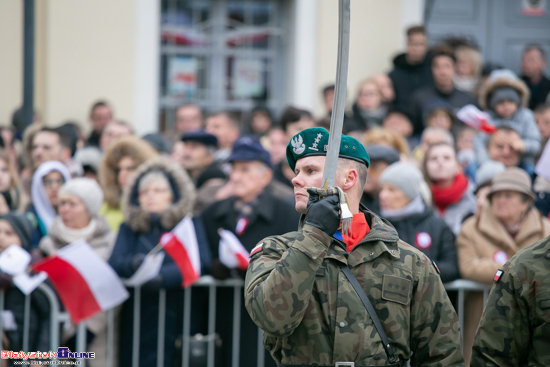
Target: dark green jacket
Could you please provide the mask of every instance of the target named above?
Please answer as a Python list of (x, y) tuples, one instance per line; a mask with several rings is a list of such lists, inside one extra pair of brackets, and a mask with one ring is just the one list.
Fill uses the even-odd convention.
[(471, 366), (550, 366), (550, 236), (521, 250), (503, 266), (501, 275), (492, 288), (475, 339), (471, 360)]
[(461, 341), (458, 318), (448, 298), (436, 269), (428, 258), (418, 250), (400, 240), (394, 228), (386, 221), (368, 211), (364, 211), (372, 231), (348, 254), (344, 243), (301, 221), (300, 230), (281, 236), (269, 237), (260, 242), (261, 250), (252, 254), (245, 282), (245, 305), (254, 322), (265, 332), (264, 344), (278, 364), (299, 364), (332, 365), (339, 361), (353, 361), (359, 366), (389, 365), (380, 339), (366, 310), (356, 293), (339, 268), (338, 263), (347, 264), (368, 295), (374, 307), (395, 352), (401, 361), (411, 359), (411, 366), (462, 366)]

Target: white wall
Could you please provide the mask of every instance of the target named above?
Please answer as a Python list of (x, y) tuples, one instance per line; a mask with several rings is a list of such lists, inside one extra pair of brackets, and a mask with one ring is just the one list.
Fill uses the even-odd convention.
[[(360, 82), (377, 72), (388, 72), (391, 68), (391, 60), (399, 49), (399, 38), (401, 30), (401, 22), (402, 0), (387, 0), (383, 1), (371, 0), (362, 0), (360, 1), (351, 1), (350, 30), (350, 43), (347, 96), (348, 108), (350, 108), (356, 95)], [(318, 63), (316, 80), (314, 113), (319, 116), (324, 113), (321, 96), (321, 89), (326, 85), (334, 83), (336, 72), (336, 56), (338, 41), (338, 2), (333, 0), (318, 0), (317, 45), (317, 57)]]
[(66, 0), (49, 0), (46, 8), (47, 25), (45, 31), (46, 52), (45, 57), (45, 93), (47, 97), (46, 109), (43, 114), (46, 124), (56, 125), (67, 119), (73, 119), (86, 125), (91, 104), (99, 99), (105, 99), (114, 105), (116, 117), (132, 123), (135, 117), (134, 104), (135, 32), (135, 20), (136, 2), (132, 0), (97, 0), (89, 2)]
[(11, 125), (11, 116), (14, 110), (22, 105), (22, 70), (23, 52), (22, 45), (23, 31), (22, 24), (23, 10), (22, 1), (0, 1), (0, 107), (0, 126)]

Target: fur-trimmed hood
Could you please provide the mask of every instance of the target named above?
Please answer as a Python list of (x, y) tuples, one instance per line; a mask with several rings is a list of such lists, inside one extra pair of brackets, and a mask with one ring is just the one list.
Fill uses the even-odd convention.
[(520, 98), (522, 107), (527, 107), (530, 96), (530, 92), (527, 86), (521, 79), (517, 78), (513, 79), (500, 77), (495, 79), (489, 79), (485, 84), (480, 90), (479, 95), (479, 102), (480, 106), (484, 109), (489, 109), (490, 103), (490, 99), (494, 91), (498, 88), (506, 87), (510, 87), (518, 91)]
[(119, 139), (108, 147), (105, 153), (99, 168), (99, 180), (105, 196), (105, 202), (112, 208), (119, 208), (123, 189), (119, 186), (117, 178), (117, 167), (120, 160), (124, 157), (130, 157), (135, 161), (136, 167), (149, 159), (156, 157), (158, 154), (147, 142), (135, 136), (127, 136)]
[(123, 195), (122, 208), (124, 215), (126, 224), (135, 232), (148, 232), (152, 229), (153, 214), (145, 211), (139, 206), (138, 199), (138, 190), (139, 182), (145, 174), (153, 170), (159, 170), (166, 174), (172, 188), (176, 202), (171, 205), (168, 209), (158, 215), (158, 219), (162, 227), (168, 231), (174, 228), (186, 215), (191, 214), (194, 204), (196, 196), (196, 192), (193, 184), (188, 174), (175, 163), (171, 162), (166, 157), (159, 157), (149, 160), (141, 165), (136, 171), (125, 189)]

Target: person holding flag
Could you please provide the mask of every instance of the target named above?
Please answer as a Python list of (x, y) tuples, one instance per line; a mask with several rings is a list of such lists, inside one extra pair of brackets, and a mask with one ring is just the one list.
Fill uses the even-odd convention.
[[(348, 196), (344, 203), (337, 195), (319, 196), (324, 190), (314, 189), (322, 186), (329, 139), (329, 132), (321, 128), (313, 128), (302, 131), (293, 137), (287, 147), (287, 159), (296, 176), (293, 180), (297, 211), (302, 214), (298, 231), (262, 239), (251, 255), (245, 283), (245, 305), (252, 319), (264, 332), (264, 345), (279, 366), (357, 366), (371, 366), (376, 365), (401, 366), (410, 358), (412, 366), (464, 366), (458, 318), (442, 284), (436, 264), (420, 251), (400, 240), (396, 231), (388, 221), (376, 215), (359, 203), (367, 175), (370, 159), (362, 144), (354, 138), (342, 135), (338, 150), (334, 187), (340, 188)], [(340, 212), (344, 213), (348, 206), (352, 216), (350, 233), (340, 228), (342, 220)]]
[[(140, 165), (134, 173), (124, 190), (122, 204), (125, 221), (121, 226), (109, 263), (121, 278), (130, 278), (140, 266), (148, 253), (155, 249), (163, 248), (167, 253), (157, 276), (141, 285), (141, 301), (139, 356), (139, 366), (156, 365), (159, 300), (159, 289), (166, 288), (166, 308), (164, 362), (167, 367), (173, 365), (175, 340), (181, 332), (181, 313), (177, 303), (181, 295), (181, 286), (187, 286), (197, 280), (200, 275), (208, 273), (210, 265), (210, 254), (202, 223), (199, 218), (189, 218), (195, 199), (194, 185), (188, 175), (175, 164), (162, 158), (153, 158)], [(126, 365), (132, 357), (133, 313), (135, 298), (135, 290), (130, 289), (130, 298), (123, 306), (120, 316), (120, 328), (119, 365)]]
[[(273, 176), (270, 155), (257, 141), (250, 137), (242, 137), (236, 141), (228, 160), (232, 164), (229, 179), (232, 195), (228, 198), (215, 203), (205, 209), (201, 215), (203, 220), (213, 256), (212, 275), (219, 279), (228, 278), (232, 274), (244, 278), (248, 265), (248, 255), (259, 241), (266, 236), (282, 234), (297, 229), (299, 216), (290, 204), (279, 199), (267, 188)], [(241, 333), (240, 366), (246, 367), (256, 365), (256, 355), (257, 345), (257, 329), (248, 316), (244, 305), (241, 310)], [(231, 352), (232, 322), (232, 311), (225, 302), (219, 302), (217, 310), (217, 327), (223, 341), (225, 356), (228, 360)], [(218, 289), (218, 299), (233, 299), (233, 289)], [(267, 356), (266, 367), (274, 366), (273, 361)]]

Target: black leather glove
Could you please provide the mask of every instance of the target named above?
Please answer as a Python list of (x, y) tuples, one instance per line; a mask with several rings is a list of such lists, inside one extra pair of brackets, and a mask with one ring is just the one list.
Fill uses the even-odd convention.
[(319, 200), (319, 196), (314, 190), (308, 189), (309, 197), (306, 215), (305, 218), (305, 223), (316, 227), (331, 236), (338, 230), (341, 221), (339, 212), (340, 210), (339, 199), (337, 195), (331, 195), (323, 199)]
[(140, 267), (144, 260), (146, 256), (146, 254), (140, 253), (133, 255), (131, 262), (131, 266), (134, 272)]
[(161, 274), (158, 274), (157, 276), (143, 284), (141, 285), (142, 290), (147, 291), (158, 291), (159, 289), (163, 287), (163, 278)]

